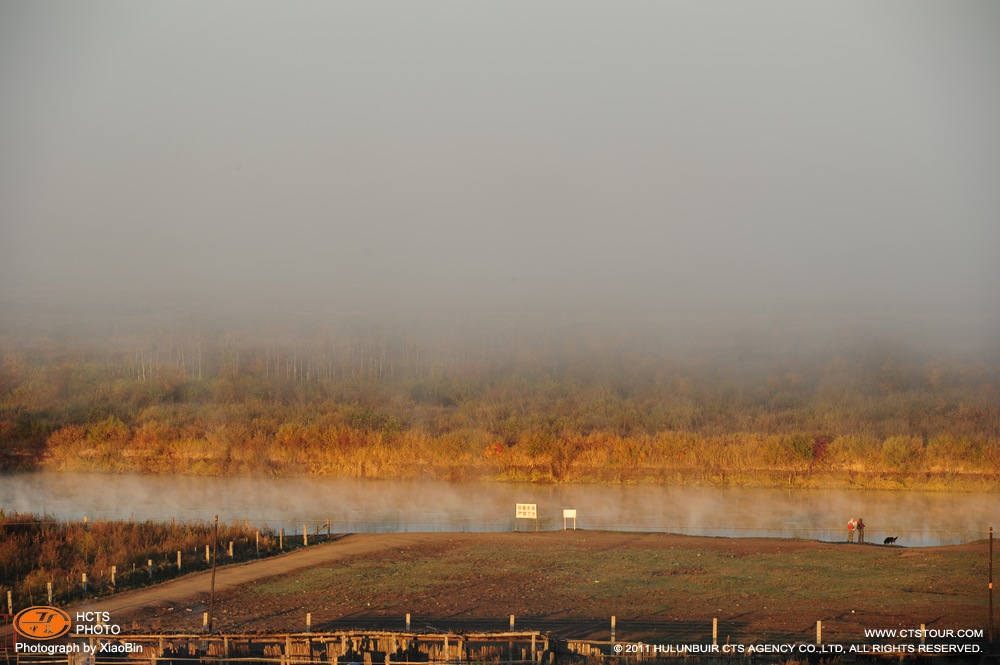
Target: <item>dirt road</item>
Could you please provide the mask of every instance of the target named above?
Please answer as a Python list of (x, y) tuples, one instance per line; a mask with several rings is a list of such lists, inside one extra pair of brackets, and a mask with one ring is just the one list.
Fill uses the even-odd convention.
[[(293, 571), (392, 548), (418, 546), (432, 541), (434, 534), (418, 533), (401, 533), (397, 534), (354, 534), (346, 536), (337, 536), (330, 542), (258, 561), (224, 566), (217, 569), (215, 586), (217, 594), (258, 579), (287, 574)], [(185, 576), (181, 578), (151, 587), (126, 592), (103, 598), (89, 600), (63, 608), (72, 615), (76, 611), (108, 612), (112, 614), (125, 613), (153, 605), (182, 604), (203, 595), (207, 598), (210, 590), (211, 572), (207, 571)]]

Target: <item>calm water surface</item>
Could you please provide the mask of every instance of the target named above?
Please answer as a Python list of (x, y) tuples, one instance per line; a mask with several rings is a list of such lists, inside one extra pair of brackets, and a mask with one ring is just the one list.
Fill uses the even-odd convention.
[[(216, 513), (223, 521), (244, 520), (297, 534), (308, 523), (310, 531), (330, 520), (332, 532), (463, 531), (553, 530), (563, 528), (563, 510), (577, 510), (577, 528), (678, 533), (707, 536), (808, 538), (829, 541), (844, 540), (849, 517), (864, 517), (869, 542), (881, 542), (885, 536), (898, 536), (901, 546), (923, 546), (962, 543), (985, 538), (990, 526), (1000, 526), (1000, 494), (750, 489), (694, 487), (561, 485), (315, 479), (116, 475), (67, 473), (27, 473), (0, 475), (0, 509), (51, 515), (60, 519), (211, 520)], [(536, 503), (538, 521), (515, 520), (515, 503)]]

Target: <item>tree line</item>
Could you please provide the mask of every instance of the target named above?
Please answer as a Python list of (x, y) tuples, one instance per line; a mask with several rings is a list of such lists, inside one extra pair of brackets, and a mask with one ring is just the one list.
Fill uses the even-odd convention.
[(950, 488), (993, 486), (1000, 463), (1000, 370), (997, 365), (962, 354), (918, 353), (896, 345), (820, 345), (790, 349), (776, 342), (751, 345), (707, 343), (660, 344), (654, 335), (565, 331), (528, 336), (510, 330), (451, 336), (433, 331), (405, 334), (377, 328), (332, 331), (320, 328), (283, 336), (249, 331), (114, 337), (86, 343), (40, 337), (23, 340), (4, 339), (0, 381), (0, 465), (4, 469), (78, 469), (161, 473), (342, 475), (386, 478), (433, 477), (548, 481), (687, 482)]

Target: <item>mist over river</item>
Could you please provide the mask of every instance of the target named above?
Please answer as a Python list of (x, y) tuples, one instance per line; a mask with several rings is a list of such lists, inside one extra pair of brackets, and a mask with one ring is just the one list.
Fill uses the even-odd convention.
[[(0, 508), (6, 511), (49, 515), (60, 520), (107, 519), (209, 521), (217, 514), (223, 522), (239, 521), (285, 529), (286, 534), (300, 533), (305, 523), (312, 533), (329, 519), (332, 533), (374, 532), (554, 530), (564, 527), (563, 510), (576, 510), (578, 529), (681, 533), (701, 536), (798, 538), (837, 541), (846, 539), (846, 523), (850, 517), (864, 517), (868, 542), (880, 544), (886, 536), (898, 536), (901, 546), (931, 546), (963, 543), (988, 537), (988, 531), (1000, 515), (1000, 494), (821, 490), (797, 490), (629, 485), (546, 485), (503, 483), (452, 483), (436, 481), (383, 481), (350, 479), (159, 476), (43, 472), (0, 475)], [(515, 503), (536, 503), (538, 520), (515, 519)]]

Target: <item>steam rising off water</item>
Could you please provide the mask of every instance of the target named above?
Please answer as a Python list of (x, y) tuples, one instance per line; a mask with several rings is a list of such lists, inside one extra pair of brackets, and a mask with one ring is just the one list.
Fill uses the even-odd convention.
[(297, 534), (305, 523), (312, 532), (329, 518), (332, 532), (499, 531), (536, 528), (534, 521), (514, 519), (514, 503), (535, 503), (538, 507), (538, 530), (563, 529), (563, 509), (577, 510), (577, 528), (648, 532), (667, 532), (709, 536), (801, 538), (834, 541), (845, 540), (849, 517), (864, 517), (868, 542), (879, 543), (887, 536), (898, 536), (900, 546), (927, 546), (962, 543), (987, 537), (988, 530), (1000, 512), (1000, 495), (970, 494), (708, 488), (700, 487), (558, 485), (377, 481), (341, 479), (289, 479), (36, 473), (5, 475), (0, 480), (0, 506), (5, 510), (50, 515), (59, 519), (211, 520), (216, 513), (222, 521), (244, 520)]

